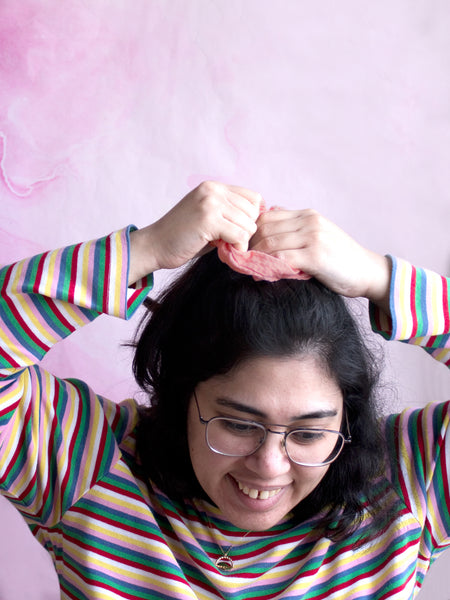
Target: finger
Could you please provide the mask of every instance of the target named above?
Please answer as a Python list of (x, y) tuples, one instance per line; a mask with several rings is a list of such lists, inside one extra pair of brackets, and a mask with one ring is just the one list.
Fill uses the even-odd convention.
[(279, 257), (280, 253), (283, 253), (287, 251), (303, 249), (308, 246), (307, 236), (303, 236), (299, 231), (296, 230), (292, 231), (283, 231), (261, 239), (256, 245), (254, 242), (254, 235), (250, 242), (250, 249), (262, 252)]
[(256, 205), (252, 204), (246, 199), (234, 193), (229, 193), (227, 197), (228, 202), (223, 207), (223, 215), (226, 219), (239, 225), (246, 229), (252, 236), (256, 231), (257, 227), (256, 222), (259, 215), (259, 210)]
[(240, 218), (243, 214), (247, 219), (256, 224), (256, 222), (260, 214), (260, 210), (259, 206), (241, 195), (231, 191), (227, 191), (226, 202), (224, 205), (224, 209), (229, 219), (233, 220), (233, 213), (236, 213), (236, 218)]
[(262, 195), (259, 193), (244, 187), (232, 185), (225, 186), (232, 192), (237, 195), (243, 197), (247, 200), (259, 210), (264, 201)]
[(317, 276), (318, 272), (314, 260), (311, 259), (311, 255), (310, 248), (304, 247), (305, 248), (287, 249), (273, 253), (272, 256), (286, 262), (294, 269), (302, 270), (312, 276)]
[(270, 238), (279, 234), (293, 232), (297, 232), (304, 236), (322, 227), (321, 222), (325, 220), (315, 211), (311, 209), (293, 210), (278, 209), (265, 212), (258, 218), (257, 223), (258, 229), (251, 241), (250, 247), (266, 252), (265, 246), (271, 247), (275, 241)]
[(221, 239), (226, 242), (231, 244), (240, 250), (244, 252), (248, 250), (248, 246), (251, 235), (247, 230), (239, 225), (228, 220), (224, 225), (222, 229), (220, 234), (216, 239)]
[(254, 249), (267, 252), (277, 246), (279, 236), (291, 233), (296, 233), (300, 234), (304, 226), (304, 222), (301, 217), (290, 211), (263, 219), (264, 215), (257, 221), (257, 230), (251, 241), (250, 246)]

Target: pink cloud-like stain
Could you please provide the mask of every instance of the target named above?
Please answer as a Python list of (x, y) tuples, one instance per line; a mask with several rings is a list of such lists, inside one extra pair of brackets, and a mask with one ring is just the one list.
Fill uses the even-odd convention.
[(50, 183), (71, 169), (72, 156), (82, 151), (84, 145), (107, 134), (127, 112), (132, 96), (130, 80), (133, 75), (132, 63), (137, 50), (136, 42), (127, 28), (118, 28), (120, 14), (114, 15), (117, 19), (105, 20), (98, 6), (90, 7), (88, 3), (28, 2), (14, 2), (7, 0), (0, 5), (0, 177), (4, 188), (15, 197), (26, 198), (39, 188)]

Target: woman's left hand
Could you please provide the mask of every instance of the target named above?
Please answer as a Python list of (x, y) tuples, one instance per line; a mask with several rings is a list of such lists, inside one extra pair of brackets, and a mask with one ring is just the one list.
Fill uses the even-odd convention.
[(336, 225), (312, 209), (294, 210), (275, 209), (262, 213), (257, 222), (258, 229), (250, 241), (250, 249), (262, 251), (286, 261), (293, 267), (312, 275), (334, 291), (348, 297), (366, 297), (385, 309), (388, 307), (390, 276), (390, 263), (389, 259), (363, 247)]

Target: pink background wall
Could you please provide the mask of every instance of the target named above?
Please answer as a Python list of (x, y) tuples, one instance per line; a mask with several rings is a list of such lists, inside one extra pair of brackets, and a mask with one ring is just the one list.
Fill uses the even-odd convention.
[[(2, 0), (0, 4), (0, 263), (50, 248), (99, 236), (131, 222), (141, 226), (157, 218), (199, 181), (209, 177), (253, 187), (264, 194), (267, 204), (317, 208), (371, 248), (409, 258), (418, 264), (448, 273), (450, 265), (448, 226), (450, 214), (450, 8), (444, 0), (379, 0), (375, 2), (319, 0), (89, 0)], [(100, 318), (96, 323), (52, 351), (47, 362), (59, 375), (83, 377), (102, 393), (117, 400), (137, 393), (129, 374), (129, 354), (117, 345), (130, 337), (134, 325)], [(0, 498), (0, 600), (56, 600), (59, 596), (51, 564), (11, 507)], [(383, 392), (387, 411), (450, 397), (450, 381), (443, 367), (432, 362), (416, 348), (390, 345), (387, 351), (386, 387)], [(448, 600), (449, 554), (438, 561), (420, 595), (421, 599)]]

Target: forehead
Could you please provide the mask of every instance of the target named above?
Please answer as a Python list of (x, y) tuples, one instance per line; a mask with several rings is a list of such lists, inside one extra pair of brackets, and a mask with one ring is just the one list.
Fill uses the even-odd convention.
[(230, 401), (249, 407), (272, 419), (280, 420), (281, 416), (290, 420), (295, 416), (311, 413), (322, 410), (340, 410), (342, 406), (342, 394), (338, 385), (318, 359), (310, 354), (292, 357), (262, 357), (247, 359), (225, 374), (216, 376), (202, 383), (199, 387), (201, 394), (208, 398), (209, 403), (217, 407), (224, 404), (223, 400)]

